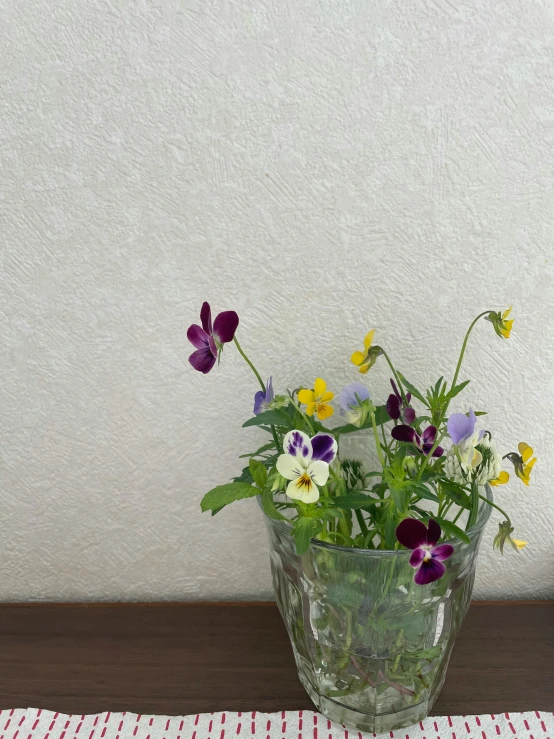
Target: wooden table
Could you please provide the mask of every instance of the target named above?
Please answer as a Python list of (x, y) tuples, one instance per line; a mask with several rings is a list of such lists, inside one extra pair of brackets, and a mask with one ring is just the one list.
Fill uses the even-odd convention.
[[(65, 605), (61, 604), (0, 605), (0, 709), (31, 706), (75, 714), (125, 710), (139, 713), (180, 714), (226, 710), (248, 710), (271, 711), (314, 708), (298, 680), (289, 642), (275, 604), (172, 604)], [(435, 708), (434, 715), (516, 712), (536, 709), (554, 711), (554, 603), (476, 603), (471, 607), (455, 647), (444, 688)]]

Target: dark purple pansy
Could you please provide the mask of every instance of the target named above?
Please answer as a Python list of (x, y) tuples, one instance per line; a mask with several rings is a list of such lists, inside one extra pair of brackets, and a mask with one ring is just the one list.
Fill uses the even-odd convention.
[(443, 562), (453, 554), (453, 547), (449, 544), (436, 545), (441, 535), (441, 528), (435, 520), (430, 519), (427, 528), (421, 520), (406, 518), (396, 528), (396, 536), (399, 542), (407, 548), (413, 550), (409, 561), (411, 566), (417, 570), (413, 581), (419, 585), (425, 585), (440, 579), (446, 570)]
[(189, 357), (189, 361), (196, 370), (206, 374), (212, 369), (217, 358), (218, 350), (224, 344), (233, 340), (239, 321), (237, 313), (233, 311), (225, 311), (218, 314), (212, 326), (210, 303), (204, 302), (200, 312), (200, 317), (202, 325), (192, 324), (187, 331), (187, 337), (196, 349)]
[(337, 443), (333, 436), (323, 433), (321, 433), (311, 438), (312, 452), (312, 460), (321, 460), (330, 464), (335, 458), (337, 450)]
[(407, 424), (411, 424), (415, 420), (416, 414), (414, 409), (409, 406), (411, 398), (411, 393), (406, 393), (406, 404), (403, 400), (393, 379), (389, 379), (393, 390), (393, 393), (389, 395), (386, 405), (386, 410), (391, 419), (398, 420), (402, 415), (402, 420)]
[(253, 411), (254, 415), (258, 415), (266, 410), (271, 402), (274, 398), (274, 393), (272, 383), (272, 377), (270, 376), (266, 384), (266, 388), (265, 392), (261, 390), (255, 393), (254, 400), (254, 407)]
[[(428, 426), (423, 432), (421, 436), (411, 427), (403, 424), (392, 428), (391, 435), (395, 440), (409, 443), (413, 443), (419, 452), (427, 455), (431, 450), (435, 441), (436, 435), (436, 427), (432, 426)], [(442, 447), (437, 446), (433, 453), (433, 457), (439, 457), (443, 455), (444, 451)]]

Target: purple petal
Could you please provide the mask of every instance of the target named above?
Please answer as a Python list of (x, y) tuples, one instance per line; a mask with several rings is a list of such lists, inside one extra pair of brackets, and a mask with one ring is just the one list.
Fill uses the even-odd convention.
[(430, 519), (428, 525), (426, 536), (426, 542), (429, 546), (433, 546), (437, 543), (440, 538), (441, 534), (441, 527), (434, 519)]
[(432, 548), (431, 553), (432, 557), (442, 561), (446, 560), (452, 555), (454, 550), (452, 545), (448, 544), (443, 544)]
[(398, 398), (394, 394), (390, 394), (386, 403), (386, 408), (387, 412), (391, 419), (396, 420), (400, 419), (400, 414), (401, 404)]
[(259, 415), (263, 411), (264, 411), (267, 405), (265, 392), (261, 391), (256, 392), (254, 398), (254, 407), (253, 411), (254, 415)]
[(396, 538), (402, 545), (410, 549), (414, 549), (427, 545), (427, 529), (424, 523), (419, 520), (411, 518), (406, 518), (400, 523), (396, 529)]
[(414, 568), (419, 568), (425, 556), (426, 552), (423, 548), (419, 547), (413, 550), (411, 557), (410, 555), (409, 564)]
[(200, 311), (200, 315), (202, 326), (205, 332), (212, 335), (211, 309), (208, 302), (204, 302)]
[(470, 408), (469, 417), (461, 413), (454, 414), (448, 419), (447, 426), (448, 433), (454, 444), (458, 445), (459, 444), (473, 435), (476, 423), (476, 417), (472, 409)]
[(433, 444), (435, 440), (436, 436), (436, 427), (432, 426), (428, 426), (422, 433), (422, 439), (424, 444)]
[(299, 453), (304, 457), (308, 457), (310, 452), (309, 448), (305, 445), (303, 435), (299, 432), (295, 430), (291, 434), (287, 447), (285, 451), (289, 454), (296, 457)]
[(330, 464), (334, 459), (337, 451), (337, 443), (331, 435), (322, 433), (315, 436), (311, 439), (313, 453), (312, 460), (321, 460)]
[(216, 359), (212, 353), (209, 346), (204, 347), (206, 348), (198, 349), (189, 356), (189, 361), (193, 368), (205, 374), (206, 374), (211, 370), (215, 363)]
[(370, 395), (369, 391), (365, 385), (359, 382), (354, 382), (344, 387), (339, 396), (339, 404), (342, 412), (349, 411), (352, 407), (359, 407), (360, 402), (369, 399)]
[(410, 392), (407, 392), (406, 395), (406, 400), (407, 404), (409, 404), (412, 396)]
[[(430, 443), (428, 444), (423, 444), (422, 450), (425, 455), (429, 454), (434, 444)], [(432, 456), (435, 457), (439, 457), (443, 455), (444, 451), (443, 447), (438, 446), (437, 447), (434, 451)]]
[(272, 382), (272, 377), (270, 376), (267, 381), (266, 386), (266, 401), (267, 403), (271, 402), (274, 398), (274, 392)]
[(235, 311), (226, 311), (219, 313), (214, 322), (213, 329), (213, 334), (218, 343), (227, 343), (233, 340), (235, 332), (239, 323), (239, 317)]
[(392, 429), (391, 435), (394, 439), (398, 441), (409, 442), (413, 442), (419, 438), (414, 429), (406, 425), (399, 425)]
[(392, 385), (393, 392), (396, 398), (398, 399), (399, 403), (402, 402), (402, 398), (396, 385), (396, 384), (392, 378), (390, 380), (391, 387)]
[(445, 567), (439, 560), (432, 558), (423, 562), (414, 577), (414, 582), (419, 585), (426, 585), (439, 579), (444, 575)]
[(405, 408), (402, 415), (403, 415), (403, 419), (406, 424), (412, 424), (414, 421), (416, 417), (416, 413), (414, 409), (410, 407), (406, 407), (408, 408)]
[(187, 331), (187, 338), (197, 349), (201, 349), (205, 348), (208, 344), (208, 334), (201, 327), (196, 324), (192, 324)]
[(217, 359), (217, 349), (213, 336), (209, 335), (211, 336), (208, 336), (208, 341), (210, 349), (211, 352), (215, 359), (216, 357)]

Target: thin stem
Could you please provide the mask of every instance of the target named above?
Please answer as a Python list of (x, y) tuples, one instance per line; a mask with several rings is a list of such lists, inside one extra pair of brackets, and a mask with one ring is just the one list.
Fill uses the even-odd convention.
[(355, 514), (358, 521), (359, 526), (360, 526), (361, 533), (365, 536), (369, 533), (369, 530), (367, 526), (363, 517), (363, 515), (359, 509), (355, 509)]
[(381, 465), (384, 470), (385, 465), (385, 461), (383, 457), (375, 419), (375, 413), (373, 411), (371, 415), (372, 424), (375, 440), (378, 457)]
[(299, 405), (295, 402), (293, 398), (291, 396), (290, 401), (290, 402), (297, 411), (304, 419), (312, 434), (314, 433), (314, 430), (308, 417), (302, 410)]
[(473, 479), (471, 486), (471, 509), (466, 526), (466, 531), (473, 526), (477, 520), (480, 494), (479, 493), (479, 489), (476, 481)]
[(511, 526), (511, 522), (510, 518), (506, 512), (499, 506), (485, 496), (479, 494), (479, 497), (488, 504), (496, 509), (504, 515), (509, 525)]
[(248, 364), (255, 375), (264, 393), (266, 392), (266, 387), (260, 375), (256, 369), (254, 365), (244, 352), (235, 336), (233, 340), (239, 352), (243, 358)]
[(492, 311), (485, 311), (478, 315), (470, 325), (466, 333), (455, 372), (451, 387), (451, 389), (455, 387), (464, 356), (469, 337), (474, 327), (479, 320), (484, 316), (488, 315)]
[(407, 400), (402, 383), (401, 382), (399, 376), (392, 363), (388, 355), (385, 350), (381, 348), (384, 356), (393, 374), (404, 402), (407, 406)]

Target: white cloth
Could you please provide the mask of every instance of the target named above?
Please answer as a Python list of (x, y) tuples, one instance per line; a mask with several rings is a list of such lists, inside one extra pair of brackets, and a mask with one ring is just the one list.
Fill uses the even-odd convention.
[(310, 711), (289, 711), (269, 714), (256, 712), (227, 712), (181, 716), (141, 715), (130, 713), (105, 713), (94, 715), (69, 715), (38, 709), (0, 709), (0, 739), (366, 739), (377, 736), (377, 739), (495, 739), (499, 737), (509, 739), (554, 739), (554, 714), (547, 712), (507, 713), (498, 715), (431, 717), (411, 727), (378, 735), (358, 732), (330, 722), (320, 714)]

